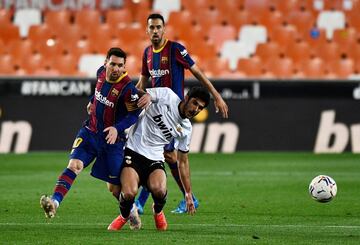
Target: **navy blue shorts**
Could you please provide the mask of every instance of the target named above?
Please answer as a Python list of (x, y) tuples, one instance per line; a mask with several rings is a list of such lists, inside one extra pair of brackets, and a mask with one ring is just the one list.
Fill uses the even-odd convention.
[(116, 185), (120, 185), (120, 173), (123, 161), (125, 140), (119, 140), (114, 144), (107, 144), (103, 133), (98, 134), (94, 133), (87, 129), (88, 128), (82, 127), (79, 131), (74, 142), (70, 156), (70, 159), (77, 159), (81, 160), (84, 164), (85, 169), (89, 164), (95, 160), (95, 162), (92, 167), (91, 174), (94, 177)]

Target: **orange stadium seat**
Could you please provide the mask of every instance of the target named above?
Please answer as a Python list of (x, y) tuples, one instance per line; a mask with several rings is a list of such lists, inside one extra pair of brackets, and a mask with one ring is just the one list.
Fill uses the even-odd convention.
[(288, 14), (286, 20), (287, 18), (288, 23), (295, 26), (296, 27), (298, 32), (304, 33), (305, 32), (309, 32), (316, 24), (316, 19), (314, 15), (311, 11), (306, 11), (305, 9), (301, 9), (303, 10), (292, 11)]
[(275, 58), (277, 58), (281, 56), (284, 56), (284, 46), (282, 46), (275, 42), (268, 42), (266, 43), (262, 43), (257, 46), (255, 54), (261, 58), (261, 60), (265, 61), (266, 62)]
[(64, 55), (60, 55), (55, 59), (53, 63), (53, 67), (57, 70), (58, 70), (61, 76), (72, 76), (77, 75), (78, 71), (77, 64), (78, 64), (78, 60), (73, 56), (71, 54), (68, 54)]
[(112, 28), (117, 27), (122, 28), (132, 24), (133, 20), (130, 10), (125, 8), (123, 9), (108, 10), (106, 13), (106, 23), (110, 25)]
[(355, 44), (360, 37), (359, 32), (354, 28), (345, 28), (347, 29), (337, 30), (334, 31), (333, 42), (337, 43), (341, 47), (349, 47), (349, 48)]
[(217, 25), (219, 25), (225, 22), (225, 18), (222, 18), (222, 16), (218, 11), (217, 9), (204, 9), (201, 14), (197, 15), (195, 15), (194, 19), (197, 25), (201, 27), (201, 31), (208, 34), (212, 26)]
[(9, 54), (5, 55), (0, 55), (0, 75), (13, 75), (15, 73), (15, 69), (14, 65), (12, 61), (12, 56)]
[(287, 46), (286, 51), (286, 56), (290, 57), (294, 62), (296, 64), (300, 64), (304, 61), (302, 60), (307, 60), (314, 56), (315, 54), (314, 50), (310, 46), (307, 42), (303, 41), (298, 41), (300, 42), (296, 42), (292, 45), (291, 46)]
[(280, 26), (281, 25), (285, 22), (285, 18), (283, 14), (279, 11), (275, 10), (273, 11), (268, 11), (263, 14), (259, 19), (259, 24), (263, 25), (269, 30), (270, 30), (276, 26)]
[(215, 25), (210, 28), (208, 36), (209, 36), (209, 42), (213, 43), (217, 52), (220, 52), (222, 46), (225, 40), (236, 40), (237, 35), (237, 31), (234, 27), (229, 25), (225, 26), (221, 25)]
[(195, 20), (193, 20), (192, 14), (188, 11), (183, 11), (179, 12), (171, 12), (169, 16), (168, 23), (167, 21), (166, 26), (171, 26), (177, 31), (181, 30), (190, 31), (194, 25), (193, 26), (193, 22), (195, 22)]
[(243, 9), (239, 11), (234, 11), (226, 13), (227, 14), (223, 16), (227, 19), (225, 21), (230, 25), (231, 25), (235, 27), (235, 29), (239, 30), (241, 27), (243, 25), (251, 23), (251, 13)]
[(14, 41), (7, 46), (7, 51), (14, 59), (19, 58), (20, 58), (25, 61), (24, 57), (26, 57), (38, 52), (38, 48), (35, 45), (31, 40), (25, 40), (18, 40)]
[(138, 22), (140, 25), (145, 26), (146, 26), (146, 21), (147, 17), (151, 12), (151, 1), (145, 0), (139, 0), (135, 1), (129, 0), (127, 1), (125, 1), (124, 9), (129, 9), (133, 18), (133, 21)]
[(16, 40), (20, 40), (20, 35), (19, 28), (16, 26), (12, 24), (7, 25), (1, 26), (0, 31), (0, 39), (6, 44)]
[(214, 58), (215, 57), (217, 57), (217, 53), (218, 54), (215, 48), (214, 44), (208, 42), (202, 41), (194, 41), (193, 43), (192, 41), (188, 47), (186, 47), (189, 51), (190, 56), (194, 56), (195, 55), (199, 57), (200, 61), (201, 61)]
[(301, 37), (302, 39), (308, 43), (314, 49), (316, 49), (318, 47), (323, 45), (323, 44), (328, 42), (326, 36), (325, 30), (324, 29), (320, 29), (316, 28), (311, 31), (303, 33), (303, 34)]
[(309, 60), (304, 60), (302, 65), (301, 68), (306, 78), (311, 79), (321, 79), (325, 77), (326, 75), (325, 70), (325, 66), (324, 62), (321, 58), (315, 57), (317, 58), (307, 59)]
[(333, 61), (329, 63), (329, 70), (335, 74), (337, 78), (345, 79), (349, 77), (351, 74), (355, 73), (355, 63), (353, 59), (344, 57)]
[(295, 66), (293, 62), (290, 58), (286, 57), (281, 57), (270, 60), (269, 60), (266, 65), (267, 69), (277, 78), (286, 79), (284, 78), (289, 78), (291, 79), (295, 74), (295, 70), (296, 70)]
[(244, 8), (244, 0), (236, 0), (238, 1), (230, 0), (224, 0), (220, 1), (213, 1), (213, 4), (216, 9), (224, 16), (231, 12), (237, 12)]
[(102, 17), (99, 11), (97, 10), (86, 9), (82, 9), (75, 12), (75, 24), (81, 27), (81, 29), (86, 30), (89, 32), (90, 32), (99, 26), (102, 22)]
[(0, 9), (0, 26), (3, 26), (8, 25), (12, 23), (11, 21), (12, 17), (12, 12), (8, 10), (2, 9)]
[(216, 0), (181, 0), (183, 9), (192, 13), (193, 14), (195, 14), (199, 12), (199, 11), (203, 11), (212, 8), (210, 9), (214, 9), (216, 5)]
[(340, 59), (342, 53), (338, 44), (334, 42), (326, 42), (319, 46), (318, 46), (315, 52), (316, 55), (321, 58), (325, 61), (332, 61), (338, 59)]
[(72, 16), (71, 12), (67, 10), (59, 10), (57, 11), (46, 11), (45, 14), (44, 19), (44, 23), (53, 28), (55, 28), (62, 27), (62, 26), (70, 24)]
[(295, 26), (291, 25), (280, 25), (282, 26), (277, 26), (270, 30), (269, 29), (268, 36), (271, 41), (277, 42), (279, 45), (284, 46), (292, 45), (299, 37), (299, 34), (296, 29)]
[[(351, 28), (354, 28), (358, 31), (356, 32), (360, 32), (360, 17), (359, 10), (360, 12), (360, 7), (359, 8), (359, 9), (354, 10), (349, 13), (346, 14), (346, 18), (347, 26)], [(360, 6), (360, 3), (359, 5)]]
[(260, 78), (263, 74), (264, 71), (263, 66), (263, 62), (261, 58), (257, 56), (254, 56), (247, 59), (240, 59), (237, 66), (237, 70), (244, 73), (247, 77), (256, 78)]
[(355, 43), (350, 46), (349, 47), (349, 52), (347, 54), (348, 56), (357, 62), (360, 61), (360, 42), (357, 42)]
[(270, 2), (267, 0), (245, 0), (244, 3), (244, 8), (251, 13), (258, 16), (262, 15), (270, 9)]
[(41, 69), (45, 69), (45, 62), (48, 66), (48, 61), (52, 59), (44, 58), (40, 53), (36, 53), (28, 56), (27, 57), (26, 61), (23, 62), (21, 67), (25, 69), (27, 73), (28, 74), (32, 75), (35, 71), (36, 70)]
[(131, 55), (127, 57), (126, 62), (126, 70), (127, 70), (130, 77), (133, 78), (137, 78), (140, 76), (141, 72), (141, 66), (142, 64), (141, 59), (138, 58), (138, 57)]
[(205, 74), (211, 77), (221, 77), (223, 73), (227, 73), (230, 72), (229, 67), (229, 63), (226, 59), (215, 57), (205, 60), (198, 64), (199, 67), (204, 70)]

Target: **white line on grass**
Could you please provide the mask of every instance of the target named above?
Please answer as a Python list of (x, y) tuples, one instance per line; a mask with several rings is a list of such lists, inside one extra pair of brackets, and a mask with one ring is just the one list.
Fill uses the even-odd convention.
[[(185, 224), (181, 224), (177, 223), (175, 224), (171, 224), (171, 226), (188, 226), (211, 227), (220, 227), (218, 226), (225, 227), (263, 227), (286, 228), (308, 228), (335, 229), (341, 228), (342, 229), (360, 229), (360, 225), (294, 225), (290, 224), (280, 225), (272, 224), (268, 225), (264, 224), (191, 224), (193, 223)], [(0, 226), (19, 226), (40, 225), (63, 226), (108, 226), (108, 224), (106, 223), (55, 223), (50, 222), (46, 223), (0, 223)]]

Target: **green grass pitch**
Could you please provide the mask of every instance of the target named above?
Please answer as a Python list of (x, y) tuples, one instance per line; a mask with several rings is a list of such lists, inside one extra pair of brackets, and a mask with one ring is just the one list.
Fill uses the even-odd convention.
[[(39, 205), (40, 195), (46, 193), (51, 194), (57, 177), (67, 164), (67, 153), (33, 153), (21, 155), (0, 155), (0, 244), (7, 244), (321, 244), (360, 244), (360, 158), (357, 154), (317, 155), (309, 153), (248, 153), (226, 154), (190, 154), (193, 189), (200, 201), (200, 207), (194, 216), (170, 214), (170, 212), (177, 204), (181, 196), (169, 172), (168, 188), (169, 192), (165, 211), (169, 224), (167, 232), (156, 231), (150, 209), (151, 202), (148, 202), (142, 217), (143, 227), (140, 231), (131, 231), (127, 225), (120, 232), (107, 232), (106, 227), (118, 214), (118, 205), (106, 188), (105, 183), (90, 176), (88, 168), (79, 176), (59, 209), (56, 217), (50, 221), (46, 219)], [(338, 187), (337, 197), (328, 204), (317, 203), (309, 197), (308, 186), (312, 178), (319, 174), (328, 174), (336, 180)]]

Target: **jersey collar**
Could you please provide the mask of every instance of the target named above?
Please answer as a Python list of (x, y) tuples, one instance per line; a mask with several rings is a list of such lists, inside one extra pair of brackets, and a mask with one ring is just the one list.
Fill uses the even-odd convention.
[(168, 39), (165, 39), (165, 41), (163, 45), (163, 46), (156, 50), (156, 48), (155, 50), (153, 45), (153, 51), (154, 53), (158, 53), (162, 51), (166, 45), (168, 41)]
[(110, 83), (119, 83), (124, 77), (128, 75), (128, 72), (123, 73), (116, 81), (107, 81)]

